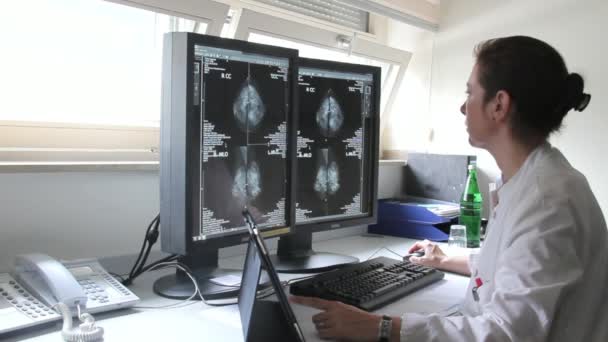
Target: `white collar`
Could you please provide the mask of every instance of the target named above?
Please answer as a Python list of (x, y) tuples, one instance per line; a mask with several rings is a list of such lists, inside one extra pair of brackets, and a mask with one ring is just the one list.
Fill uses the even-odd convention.
[(545, 142), (536, 147), (528, 156), (525, 161), (522, 165), (512, 177), (504, 184), (502, 175), (498, 184), (497, 185), (497, 190), (498, 200), (503, 199), (507, 196), (514, 191), (514, 189), (518, 188), (517, 184), (524, 180), (528, 178), (529, 175), (527, 175), (529, 170), (534, 164), (552, 148), (551, 144), (545, 140)]

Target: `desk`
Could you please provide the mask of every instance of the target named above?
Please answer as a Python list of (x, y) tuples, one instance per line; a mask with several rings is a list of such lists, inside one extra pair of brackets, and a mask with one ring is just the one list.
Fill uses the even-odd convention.
[[(98, 324), (105, 329), (105, 341), (111, 342), (120, 341), (243, 341), (237, 306), (215, 307), (208, 306), (199, 301), (193, 301), (185, 305), (175, 308), (167, 308), (151, 309), (135, 308), (95, 315)], [(419, 312), (423, 313), (440, 312), (454, 306), (462, 300), (468, 281), (467, 277), (447, 273), (444, 279), (376, 311), (391, 315), (399, 315), (404, 312)], [(317, 250), (353, 255), (363, 261), (367, 259), (381, 247), (387, 247), (403, 256), (415, 240), (385, 236), (367, 236), (363, 235), (317, 242), (312, 246)], [(160, 276), (175, 270), (164, 270), (157, 272), (149, 272), (139, 277), (130, 288), (141, 298), (140, 306), (163, 306), (180, 302), (155, 295), (152, 290), (152, 283)], [(61, 322), (52, 326), (9, 337), (6, 341), (60, 341)], [(319, 341), (310, 318), (317, 310), (297, 305), (292, 305), (294, 311), (308, 341)], [(230, 268), (242, 268), (244, 256), (220, 259), (220, 266)], [(110, 258), (107, 262), (102, 261), (110, 272), (120, 272), (131, 266), (131, 263), (123, 264), (121, 270), (115, 269)], [(397, 257), (383, 248), (375, 256)], [(303, 276), (280, 274), (281, 279), (285, 280)]]

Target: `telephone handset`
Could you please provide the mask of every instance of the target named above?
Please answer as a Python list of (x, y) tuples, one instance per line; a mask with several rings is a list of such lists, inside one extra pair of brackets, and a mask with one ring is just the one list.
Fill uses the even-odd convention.
[(86, 308), (87, 300), (88, 299), (82, 287), (64, 265), (48, 256), (41, 254), (18, 255), (15, 260), (14, 271), (16, 280), (20, 283), (28, 290), (38, 296), (48, 305), (52, 306), (58, 302), (64, 302), (72, 312), (77, 313), (76, 306), (79, 305), (82, 309)]
[(0, 273), (0, 337), (3, 333), (62, 319), (61, 315), (56, 312), (58, 308), (53, 306), (59, 302), (64, 303), (74, 315), (78, 312), (77, 304), (83, 312), (93, 313), (105, 311), (131, 306), (139, 302), (139, 298), (110, 275), (105, 270), (97, 261), (93, 259), (59, 262), (46, 255), (38, 254), (30, 254), (16, 257), (11, 273)]

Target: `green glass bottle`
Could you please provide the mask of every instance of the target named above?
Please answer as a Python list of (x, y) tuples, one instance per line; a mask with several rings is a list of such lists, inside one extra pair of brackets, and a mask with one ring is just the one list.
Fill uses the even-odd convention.
[(482, 207), (482, 196), (478, 186), (475, 163), (468, 166), (469, 173), (467, 178), (463, 195), (460, 202), (460, 214), (459, 223), (466, 226), (467, 248), (478, 248), (480, 244), (481, 211)]

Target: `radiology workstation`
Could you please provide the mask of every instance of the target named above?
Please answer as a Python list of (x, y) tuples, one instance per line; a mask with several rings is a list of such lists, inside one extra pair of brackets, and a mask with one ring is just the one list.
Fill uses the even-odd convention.
[[(416, 240), (369, 234), (360, 234), (316, 242), (313, 250), (313, 234), (349, 227), (356, 229), (378, 222), (380, 68), (302, 58), (296, 50), (190, 33), (168, 33), (164, 40), (160, 176), (160, 214), (150, 225), (138, 258), (100, 256), (99, 260), (59, 262), (41, 254), (21, 256), (10, 273), (0, 275), (0, 340), (56, 341), (60, 330), (67, 341), (103, 339), (108, 340), (187, 340), (250, 341), (263, 340), (251, 329), (270, 330), (293, 319), (300, 335), (292, 340), (320, 340), (310, 319), (316, 310), (295, 304), (286, 307), (282, 292), (338, 300), (365, 310), (395, 315), (405, 312), (436, 312), (447, 315), (456, 311), (469, 278), (410, 263), (402, 258)], [(247, 255), (219, 259), (219, 249), (249, 243)], [(258, 282), (248, 283), (242, 268), (251, 264), (262, 270)], [(276, 319), (260, 320), (262, 304), (267, 304)], [(279, 238), (276, 251), (265, 249), (269, 238)], [(163, 254), (149, 251), (158, 238)], [(82, 324), (72, 326), (71, 317), (81, 318)], [(249, 300), (248, 315), (243, 312), (244, 300)], [(280, 279), (273, 279), (275, 269)]]

